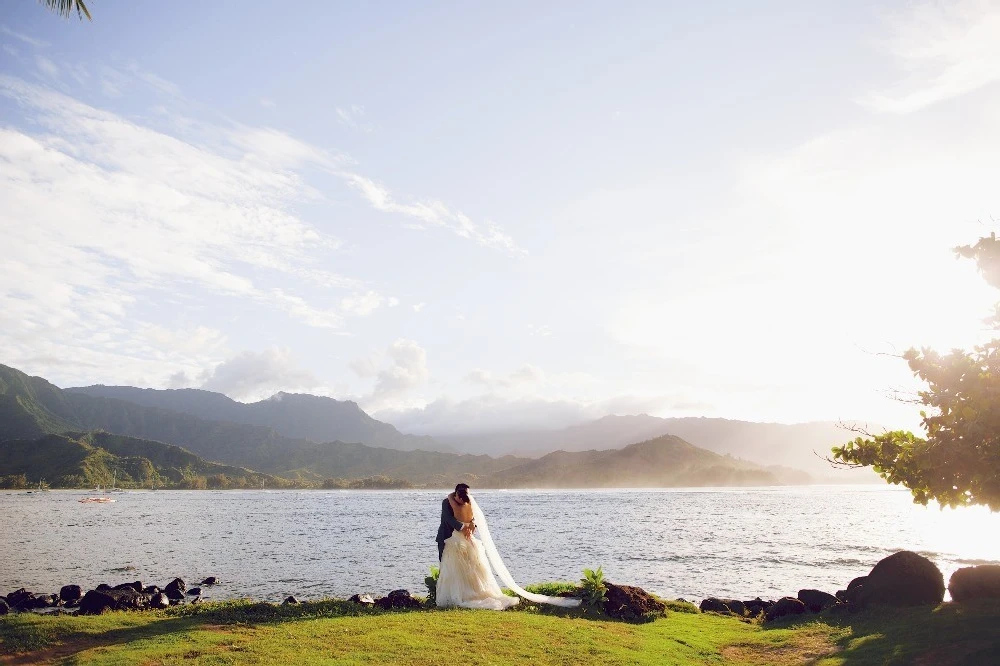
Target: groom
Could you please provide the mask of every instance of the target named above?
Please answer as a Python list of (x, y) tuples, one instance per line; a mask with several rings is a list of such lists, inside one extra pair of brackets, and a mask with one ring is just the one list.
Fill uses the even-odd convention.
[[(441, 520), (436, 539), (439, 553), (439, 562), (442, 558), (445, 542), (452, 534), (456, 530), (466, 534), (470, 528), (469, 524), (457, 520), (451, 507), (448, 496), (442, 502)], [(456, 485), (454, 496), (455, 500), (459, 505), (465, 503), (461, 496), (467, 495), (469, 488), (468, 484), (460, 483)]]

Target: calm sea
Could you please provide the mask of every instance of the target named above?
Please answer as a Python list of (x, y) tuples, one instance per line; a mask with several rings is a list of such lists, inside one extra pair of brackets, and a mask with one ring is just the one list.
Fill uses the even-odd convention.
[[(476, 494), (502, 556), (519, 583), (578, 579), (583, 568), (602, 566), (609, 581), (638, 585), (668, 597), (696, 600), (709, 596), (776, 598), (809, 587), (833, 592), (889, 554), (903, 548), (920, 552), (937, 563), (947, 577), (959, 566), (1000, 562), (1000, 516), (982, 509), (942, 510), (912, 505), (908, 492), (882, 487), (837, 487), (588, 491), (483, 491)], [(72, 582), (86, 588), (137, 580), (162, 586), (177, 575), (192, 583), (212, 574), (222, 581), (205, 596), (217, 599), (247, 596), (276, 601), (291, 593), (304, 599), (406, 588), (423, 594), (423, 577), (438, 557), (434, 542), (443, 491), (166, 491), (117, 493), (115, 504), (79, 504), (83, 491), (0, 492), (0, 594), (21, 587), (47, 593)]]

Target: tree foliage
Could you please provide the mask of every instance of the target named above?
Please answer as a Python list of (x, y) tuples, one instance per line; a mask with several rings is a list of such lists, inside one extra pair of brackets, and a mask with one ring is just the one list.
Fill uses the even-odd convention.
[[(944, 355), (927, 348), (907, 350), (902, 356), (915, 375), (928, 384), (917, 396), (925, 408), (920, 414), (927, 437), (922, 438), (908, 432), (898, 431), (859, 438), (833, 449), (834, 459), (852, 466), (870, 466), (889, 483), (901, 484), (910, 489), (916, 502), (926, 505), (930, 499), (949, 506), (984, 504), (994, 511), (1000, 511), (1000, 339), (995, 339), (970, 351), (954, 350)], [(957, 255), (976, 260), (980, 273), (991, 286), (1000, 288), (1000, 241), (992, 234), (973, 245), (955, 248)], [(996, 327), (1000, 320), (994, 317), (989, 320)]]
[(85, 16), (88, 20), (92, 20), (91, 15), (83, 0), (40, 0), (49, 10), (54, 12), (65, 18), (71, 17), (74, 11), (82, 21)]

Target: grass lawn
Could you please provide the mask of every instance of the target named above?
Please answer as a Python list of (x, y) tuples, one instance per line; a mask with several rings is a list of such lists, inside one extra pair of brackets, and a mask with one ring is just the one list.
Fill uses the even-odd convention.
[(675, 604), (667, 617), (643, 624), (626, 624), (571, 611), (542, 609), (527, 604), (520, 610), (502, 612), (457, 610), (378, 611), (331, 599), (289, 606), (235, 602), (197, 605), (144, 613), (111, 613), (94, 617), (15, 615), (0, 617), (0, 664), (496, 664), (816, 664), (821, 666), (875, 664), (925, 664), (929, 666), (1000, 664), (1000, 602), (853, 614), (844, 613), (804, 616), (765, 626), (720, 616), (679, 611)]

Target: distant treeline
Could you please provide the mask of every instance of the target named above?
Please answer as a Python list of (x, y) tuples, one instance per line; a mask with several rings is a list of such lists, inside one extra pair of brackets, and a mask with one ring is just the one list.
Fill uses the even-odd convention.
[[(175, 482), (163, 477), (143, 483), (127, 478), (121, 478), (115, 481), (115, 485), (122, 489), (257, 489), (261, 488), (274, 489), (406, 489), (415, 487), (409, 481), (383, 476), (376, 476), (360, 479), (326, 479), (321, 482), (272, 478), (263, 482), (245, 477), (230, 477), (224, 474), (216, 474), (208, 476), (196, 475), (185, 476)], [(109, 478), (104, 482), (80, 475), (64, 475), (51, 480), (32, 481), (24, 474), (0, 475), (0, 489), (30, 489), (43, 488), (75, 489), (92, 488), (97, 485), (109, 485), (114, 477)]]

